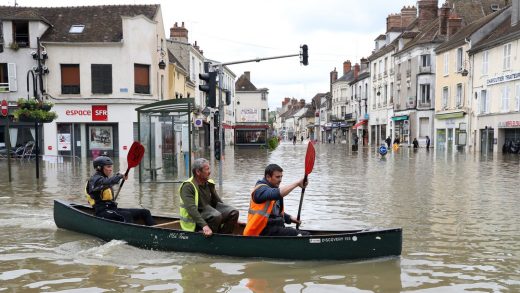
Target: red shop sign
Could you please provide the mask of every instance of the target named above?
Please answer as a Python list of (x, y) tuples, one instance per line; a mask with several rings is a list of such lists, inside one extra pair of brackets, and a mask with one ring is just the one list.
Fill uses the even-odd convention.
[(92, 105), (92, 121), (108, 121), (108, 114), (107, 105)]

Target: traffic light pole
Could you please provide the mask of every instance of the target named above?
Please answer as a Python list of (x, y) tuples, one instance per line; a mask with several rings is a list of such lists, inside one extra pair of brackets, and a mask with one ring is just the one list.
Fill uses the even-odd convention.
[(222, 122), (224, 117), (225, 119), (225, 115), (223, 107), (222, 92), (224, 72), (223, 71), (223, 64), (220, 64), (218, 69), (219, 81), (219, 116), (218, 132), (219, 136), (219, 152), (220, 156), (219, 165), (219, 187), (223, 186), (223, 180), (222, 176), (223, 172), (222, 170), (223, 166), (222, 167), (223, 145), (223, 137), (225, 132), (222, 131)]
[[(219, 153), (221, 157), (219, 161), (219, 186), (222, 186), (223, 182), (222, 173), (222, 158), (223, 152), (224, 136), (225, 132), (222, 129), (222, 122), (225, 117), (225, 115), (223, 107), (222, 92), (224, 73), (223, 68), (224, 66), (238, 64), (254, 62), (259, 62), (265, 60), (279, 59), (284, 58), (301, 56), (300, 62), (304, 65), (308, 65), (308, 45), (301, 45), (301, 52), (298, 54), (294, 54), (277, 56), (237, 61), (221, 63), (212, 64), (213, 69), (217, 69), (219, 80), (218, 88), (219, 94), (218, 106), (219, 112), (219, 124), (215, 127), (218, 127), (219, 141)], [(211, 132), (214, 132), (213, 128)]]

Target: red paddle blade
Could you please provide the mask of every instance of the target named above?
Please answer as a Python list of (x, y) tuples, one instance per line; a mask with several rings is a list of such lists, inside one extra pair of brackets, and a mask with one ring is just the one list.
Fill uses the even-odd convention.
[(312, 142), (309, 141), (306, 153), (305, 162), (305, 175), (307, 175), (311, 173), (312, 172), (315, 160), (315, 150), (313, 145)]
[(132, 168), (138, 165), (142, 159), (144, 155), (145, 150), (143, 145), (136, 141), (134, 141), (128, 153), (127, 158), (128, 164), (128, 168)]

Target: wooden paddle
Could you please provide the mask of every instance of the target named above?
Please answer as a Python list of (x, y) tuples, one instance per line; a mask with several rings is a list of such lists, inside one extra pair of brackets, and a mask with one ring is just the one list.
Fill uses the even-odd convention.
[[(140, 142), (134, 141), (128, 153), (127, 158), (128, 165), (127, 169), (125, 173), (125, 178), (128, 174), (131, 167), (132, 168), (138, 165), (141, 161), (143, 157), (145, 150), (143, 145)], [(124, 177), (117, 192), (114, 198), (115, 202), (117, 198), (125, 181)]]
[[(306, 183), (308, 175), (312, 172), (315, 160), (315, 150), (312, 142), (310, 141), (309, 141), (306, 153), (305, 162), (305, 166), (304, 187)], [(304, 196), (305, 188), (305, 186), (302, 190), (299, 206), (297, 218), (298, 221), (300, 221), (301, 210)], [(298, 222), (295, 229), (299, 229), (300, 224)]]

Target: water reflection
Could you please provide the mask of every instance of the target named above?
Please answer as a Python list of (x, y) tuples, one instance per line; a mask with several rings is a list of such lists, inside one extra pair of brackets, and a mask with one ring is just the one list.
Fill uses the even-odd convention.
[[(520, 240), (520, 210), (516, 208), (520, 176), (519, 157), (510, 155), (489, 157), (479, 155), (403, 149), (390, 153), (382, 160), (375, 149), (352, 152), (344, 144), (316, 145), (316, 161), (305, 196), (302, 212), (303, 228), (345, 229), (375, 227), (403, 227), (403, 254), (401, 258), (361, 262), (282, 262), (270, 260), (228, 258), (204, 255), (141, 250), (117, 241), (106, 243), (86, 235), (56, 229), (52, 217), (52, 199), (59, 198), (85, 203), (82, 187), (92, 172), (91, 162), (55, 164), (42, 163), (41, 180), (35, 180), (34, 161), (13, 161), (13, 183), (7, 183), (6, 160), (0, 160), (0, 228), (0, 289), (10, 292), (45, 291), (102, 292), (108, 290), (124, 291), (245, 292), (356, 292), (360, 291), (383, 292), (415, 291), (419, 292), (500, 291), (520, 291), (520, 249), (517, 244)], [(241, 210), (240, 220), (245, 221), (250, 189), (269, 163), (278, 163), (284, 170), (284, 182), (291, 182), (303, 176), (306, 146), (302, 144), (280, 146), (276, 151), (246, 149), (234, 151), (228, 148), (223, 163), (223, 185), (219, 191), (223, 199)], [(131, 170), (131, 180), (127, 181), (118, 199), (121, 207), (143, 206), (158, 214), (178, 214), (177, 184), (139, 184), (137, 174)], [(300, 194), (297, 190), (285, 198), (286, 212), (297, 214)], [(126, 170), (125, 160), (116, 162), (116, 170)], [(218, 179), (217, 165), (214, 161), (213, 176)]]

